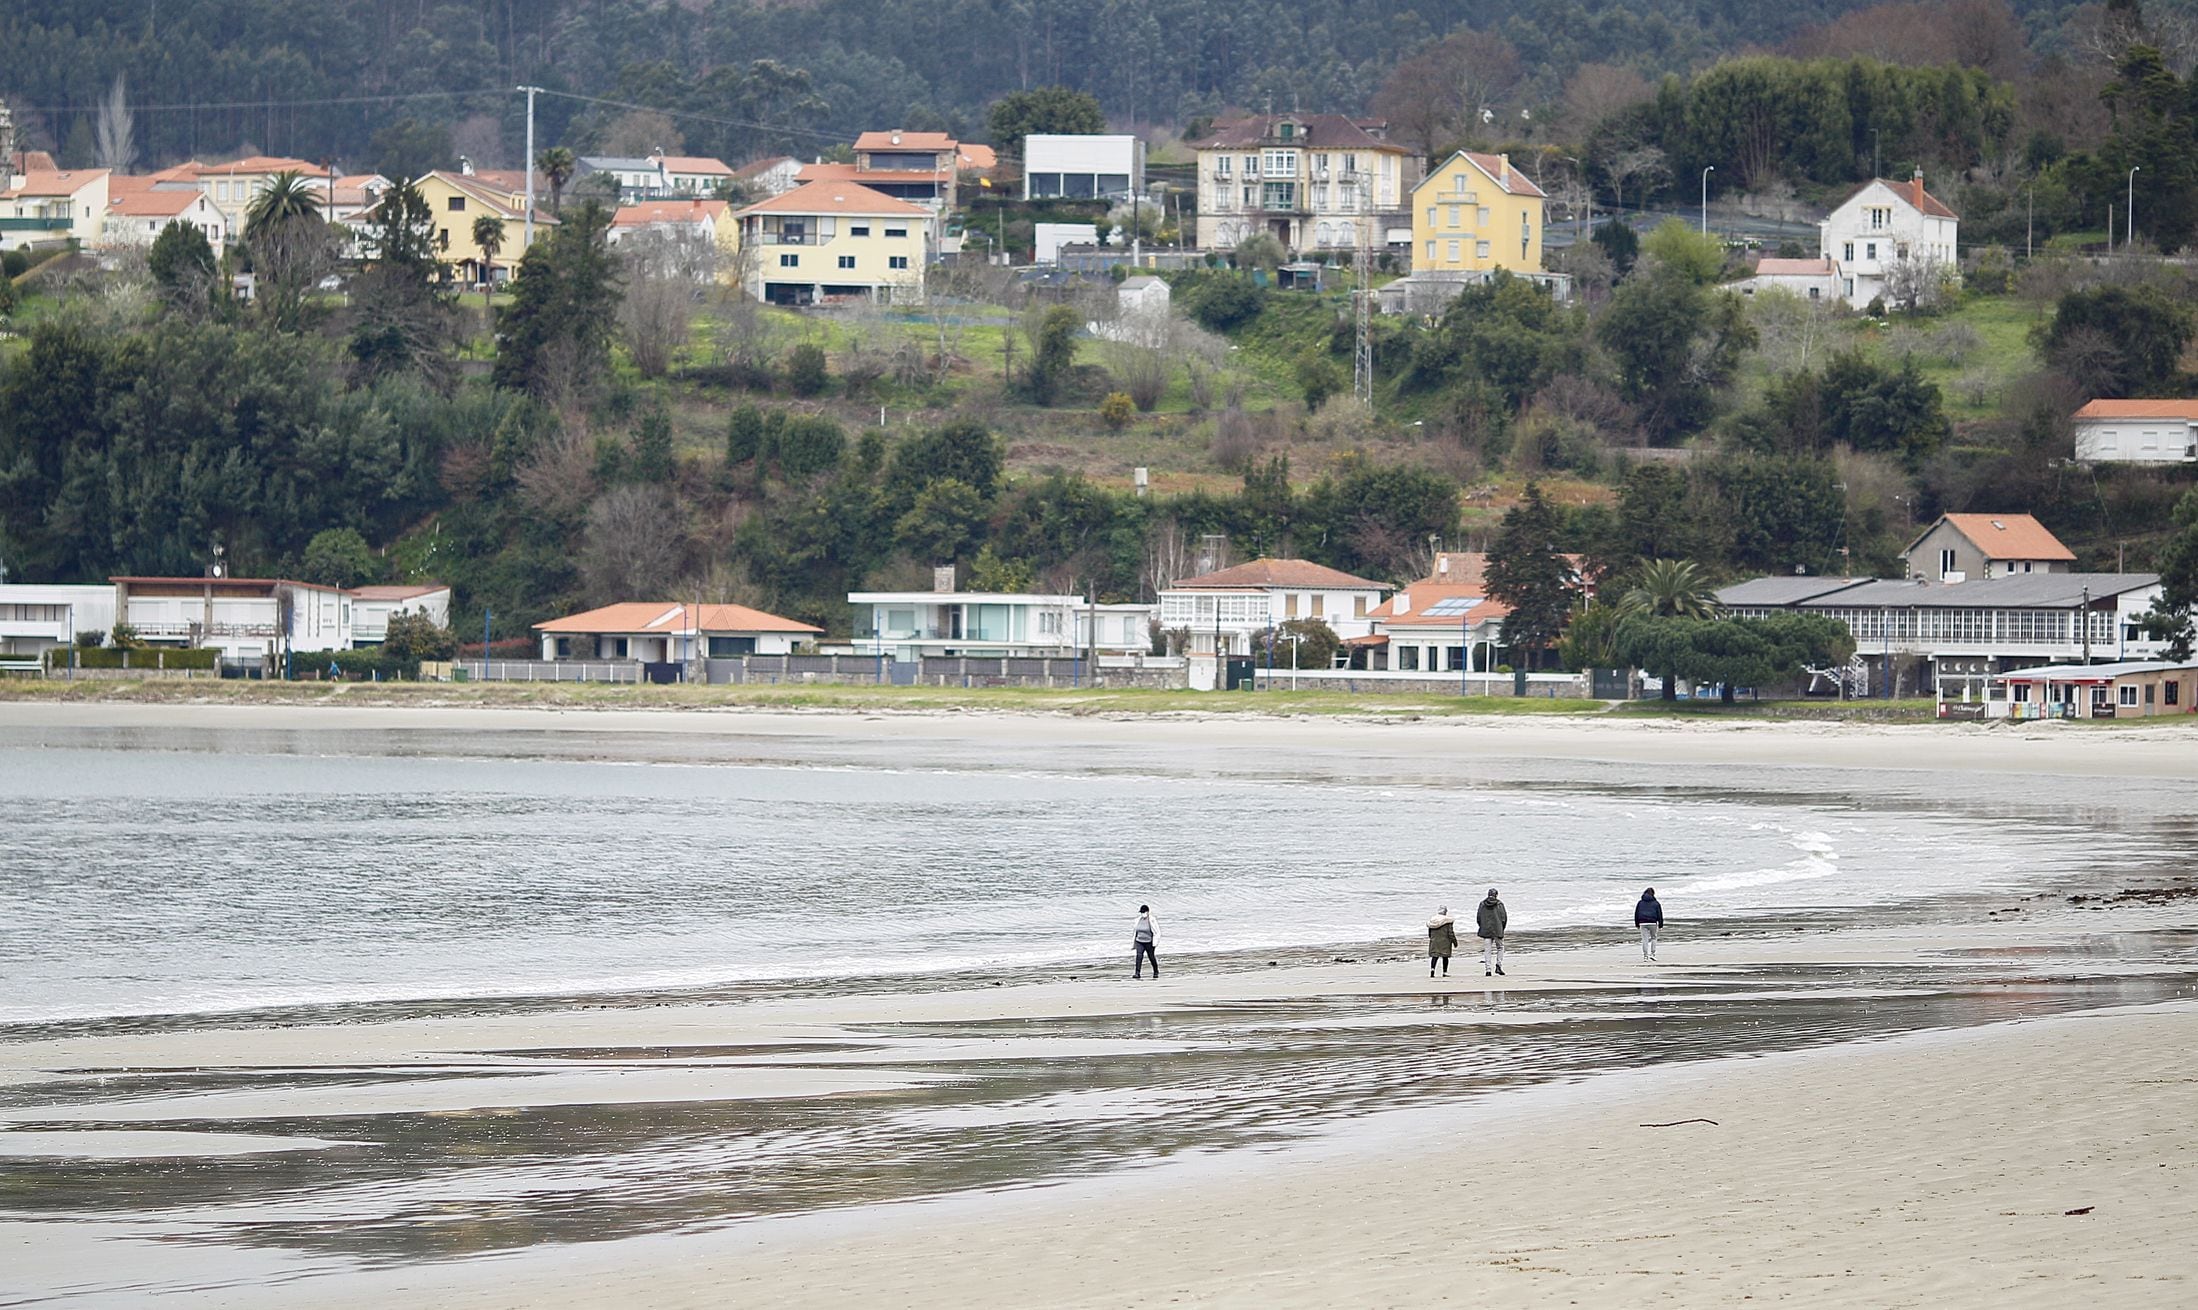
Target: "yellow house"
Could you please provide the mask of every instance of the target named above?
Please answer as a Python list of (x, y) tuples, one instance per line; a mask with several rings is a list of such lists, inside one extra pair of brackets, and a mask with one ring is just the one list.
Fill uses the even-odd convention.
[[(476, 286), (488, 278), (503, 282), (513, 276), (526, 248), (526, 216), (524, 191), (512, 192), (473, 176), (435, 170), (413, 182), (435, 216), (437, 246), (441, 257), (460, 281)], [(475, 221), (484, 214), (499, 220), (503, 238), (492, 260), (487, 258), (474, 237)], [(543, 239), (558, 220), (538, 208), (535, 217), (535, 240)]]
[(1541, 272), (1545, 193), (1505, 156), (1459, 151), (1429, 173), (1412, 192), (1413, 272), (1486, 272), (1501, 268), (1514, 273)]
[(798, 306), (836, 297), (862, 297), (881, 301), (910, 302), (922, 299), (932, 210), (843, 179), (808, 183), (737, 211), (743, 287), (756, 299)]
[(5, 163), (0, 163), (0, 249), (24, 249), (63, 245), (73, 240), (85, 248), (102, 243), (105, 217), (110, 204), (109, 169), (34, 171), (7, 176)]

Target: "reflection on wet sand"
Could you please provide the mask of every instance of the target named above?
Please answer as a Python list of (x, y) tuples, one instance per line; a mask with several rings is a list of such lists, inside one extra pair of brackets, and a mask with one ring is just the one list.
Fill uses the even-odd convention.
[(313, 1149), (183, 1158), (14, 1158), (0, 1183), (0, 1221), (101, 1220), (117, 1233), (230, 1250), (225, 1275), (401, 1263), (681, 1230), (799, 1212), (968, 1191), (1027, 1187), (1214, 1150), (1270, 1148), (1374, 1115), (1648, 1065), (1746, 1055), (2191, 995), (2198, 975), (2151, 955), (2153, 969), (2106, 976), (2064, 957), (2065, 977), (2010, 970), (2004, 961), (1878, 969), (1736, 970), (1539, 993), (1446, 992), (1199, 1005), (1145, 1012), (863, 1026), (794, 1042), (544, 1048), (448, 1054), (425, 1066), (300, 1069), (86, 1070), (0, 1092), (8, 1128), (87, 1134), (87, 1150), (108, 1131), (298, 1136)]

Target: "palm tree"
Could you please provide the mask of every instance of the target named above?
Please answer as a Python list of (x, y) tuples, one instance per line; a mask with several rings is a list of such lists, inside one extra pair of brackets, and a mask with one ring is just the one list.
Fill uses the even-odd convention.
[[(1691, 561), (1656, 559), (1644, 565), (1637, 580), (1618, 600), (1617, 631), (1637, 622), (1660, 619), (1713, 619), (1721, 611), (1713, 589), (1699, 567)], [(1676, 699), (1676, 677), (1671, 669), (1660, 670), (1663, 682), (1661, 698), (1668, 701)]]
[(256, 195), (247, 209), (246, 236), (248, 240), (273, 230), (293, 219), (319, 217), (322, 199), (298, 171), (284, 171), (274, 175), (266, 188)]
[(480, 272), (484, 293), (484, 311), (488, 309), (493, 291), (493, 275), (494, 262), (504, 240), (504, 223), (502, 219), (487, 213), (475, 218), (472, 229), (472, 237), (482, 256)]
[(577, 166), (577, 161), (571, 149), (559, 146), (545, 149), (538, 154), (535, 161), (535, 168), (544, 175), (550, 186), (553, 214), (561, 214), (561, 200), (563, 188), (575, 173)]

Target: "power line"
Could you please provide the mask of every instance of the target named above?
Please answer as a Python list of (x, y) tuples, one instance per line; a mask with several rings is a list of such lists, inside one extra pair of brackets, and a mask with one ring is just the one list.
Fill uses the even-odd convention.
[[(270, 100), (158, 104), (129, 104), (131, 113), (216, 111), (221, 110), (265, 110), (273, 108), (317, 107), (398, 102), (411, 100), (457, 98), (509, 94), (507, 88), (483, 88), (469, 91), (436, 91), (290, 100)], [(17, 112), (55, 115), (98, 113), (100, 106), (20, 106)]]
[(838, 144), (852, 142), (854, 134), (805, 128), (704, 114), (697, 112), (629, 102), (546, 88), (540, 94), (633, 111), (656, 113), (673, 118), (682, 118), (724, 126), (742, 127), (762, 131), (810, 137)]

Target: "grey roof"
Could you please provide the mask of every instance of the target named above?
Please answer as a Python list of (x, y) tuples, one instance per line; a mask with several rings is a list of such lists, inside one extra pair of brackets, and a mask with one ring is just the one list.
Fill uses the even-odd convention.
[(1919, 580), (1879, 580), (1798, 603), (1807, 608), (1890, 607), (1969, 608), (2071, 608), (2082, 604), (2087, 593), (2093, 603), (2158, 584), (2158, 575), (2147, 573), (2038, 573), (1948, 584)]
[(661, 160), (655, 157), (630, 157), (584, 156), (577, 161), (592, 170), (601, 171), (658, 171)]
[(1785, 575), (1769, 575), (1748, 580), (1719, 589), (1716, 594), (1717, 601), (1725, 607), (1787, 606), (1871, 582), (1868, 578)]

